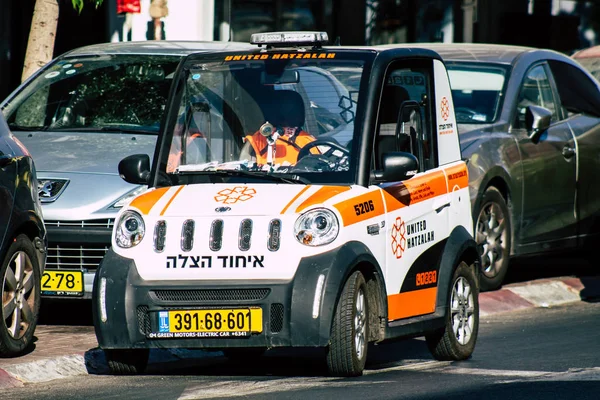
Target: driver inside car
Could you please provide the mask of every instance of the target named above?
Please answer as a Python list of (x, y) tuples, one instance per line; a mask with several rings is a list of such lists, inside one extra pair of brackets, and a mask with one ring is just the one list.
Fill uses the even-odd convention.
[[(301, 129), (304, 123), (305, 109), (301, 95), (294, 91), (282, 90), (273, 92), (264, 112), (266, 121), (256, 132), (245, 137), (246, 144), (239, 159), (255, 160), (258, 165), (293, 165), (297, 163), (300, 150), (307, 144), (316, 140), (314, 136)], [(313, 154), (319, 154), (318, 148), (313, 148), (309, 151)]]

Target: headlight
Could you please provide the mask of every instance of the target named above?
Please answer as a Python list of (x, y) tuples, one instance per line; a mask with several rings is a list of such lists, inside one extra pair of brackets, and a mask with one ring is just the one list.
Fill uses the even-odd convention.
[(328, 244), (335, 240), (339, 231), (339, 224), (336, 215), (331, 211), (327, 209), (315, 209), (300, 216), (297, 220), (294, 227), (294, 235), (299, 242), (306, 245), (315, 246)]
[(126, 211), (120, 216), (115, 232), (115, 239), (118, 246), (124, 248), (130, 248), (140, 243), (144, 236), (145, 232), (145, 227), (143, 219), (137, 212), (131, 211)]
[(115, 208), (119, 209), (126, 205), (127, 204), (135, 197), (144, 192), (147, 190), (147, 186), (143, 185), (145, 186), (140, 186), (128, 192), (122, 196), (109, 207), (111, 208)]

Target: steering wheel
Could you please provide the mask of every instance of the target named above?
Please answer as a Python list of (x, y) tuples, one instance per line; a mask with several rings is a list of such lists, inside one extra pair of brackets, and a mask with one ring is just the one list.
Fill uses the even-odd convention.
[[(473, 120), (473, 117), (479, 114), (475, 111), (466, 107), (455, 107), (455, 112), (457, 120)], [(463, 115), (463, 118), (459, 117), (459, 115)]]
[(309, 154), (311, 149), (318, 146), (328, 146), (329, 148), (327, 151), (321, 154), (322, 155), (327, 157), (332, 155), (335, 150), (338, 150), (344, 153), (345, 156), (350, 156), (350, 150), (343, 146), (332, 140), (322, 139), (318, 139), (305, 145), (299, 152), (297, 158), (298, 161), (304, 157)]

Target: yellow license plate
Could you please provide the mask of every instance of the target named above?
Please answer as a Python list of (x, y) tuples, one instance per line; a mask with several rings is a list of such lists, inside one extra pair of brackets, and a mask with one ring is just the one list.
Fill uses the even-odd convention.
[[(262, 320), (262, 308), (243, 308), (241, 309), (215, 309), (193, 310), (173, 310), (166, 312), (159, 312), (159, 331), (177, 334), (180, 333), (231, 333), (246, 334), (262, 332), (263, 321)], [(211, 337), (236, 336), (238, 335), (201, 335), (204, 337)]]
[(62, 295), (60, 294), (69, 295), (82, 295), (84, 286), (83, 271), (63, 271), (59, 270), (55, 271), (48, 271), (48, 270), (43, 273), (41, 284), (41, 290), (43, 294)]

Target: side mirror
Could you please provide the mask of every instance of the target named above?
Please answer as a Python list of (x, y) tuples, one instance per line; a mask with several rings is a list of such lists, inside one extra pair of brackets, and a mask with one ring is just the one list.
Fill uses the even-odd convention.
[(527, 130), (528, 130), (530, 139), (536, 144), (540, 137), (550, 126), (552, 117), (552, 113), (549, 109), (539, 106), (530, 105), (526, 108), (525, 121)]
[(134, 154), (126, 157), (119, 162), (118, 169), (120, 177), (129, 183), (136, 184), (148, 184), (150, 175), (150, 157), (146, 154)]
[(416, 157), (410, 153), (402, 152), (390, 152), (388, 153), (384, 153), (382, 157), (382, 170), (373, 171), (373, 178), (378, 181), (391, 182), (402, 181), (410, 178), (417, 174), (419, 167), (419, 163)]

